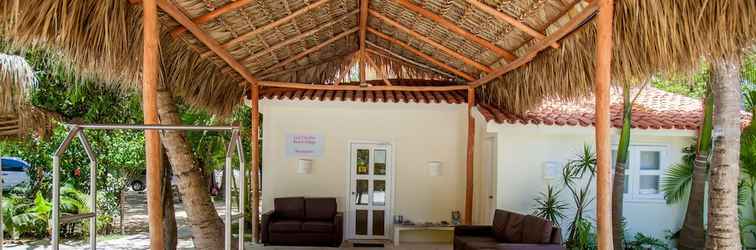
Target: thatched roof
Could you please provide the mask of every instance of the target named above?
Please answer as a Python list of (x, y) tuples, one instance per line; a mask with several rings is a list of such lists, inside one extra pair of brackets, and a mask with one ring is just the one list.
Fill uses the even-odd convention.
[(36, 83), (36, 79), (34, 70), (23, 57), (0, 53), (0, 138), (15, 137), (26, 135), (30, 131), (44, 132), (51, 129), (53, 115), (33, 107), (28, 102), (28, 90), (32, 88)]
[[(387, 78), (436, 79), (464, 83), (483, 76), (517, 58), (529, 55), (542, 39), (494, 16), (491, 9), (509, 16), (548, 37), (565, 27), (590, 4), (582, 1), (568, 0), (369, 0), (366, 45), (373, 72), (386, 72)], [(319, 84), (354, 81), (359, 45), (360, 0), (236, 0), (168, 0), (186, 16), (198, 20), (226, 9), (233, 9), (197, 24), (249, 72), (259, 79)], [(753, 45), (756, 34), (756, 2), (737, 0), (706, 1), (694, 0), (659, 1), (655, 0), (616, 0), (615, 12), (614, 78), (619, 82), (632, 83), (658, 73), (683, 72), (698, 68), (701, 58), (737, 54), (743, 49)], [(79, 71), (102, 78), (127, 88), (138, 88), (142, 55), (141, 6), (128, 3), (134, 0), (28, 0), (0, 2), (1, 23), (7, 24), (2, 33), (18, 45), (40, 44), (59, 49)], [(595, 26), (590, 18), (557, 42), (559, 46), (543, 50), (529, 62), (484, 85), (477, 93), (488, 103), (510, 111), (521, 112), (538, 105), (545, 96), (573, 100), (591, 92), (593, 74)], [(181, 26), (169, 15), (161, 12), (163, 82), (187, 102), (220, 113), (227, 113), (240, 102), (247, 84), (240, 75), (190, 32), (177, 31)], [(462, 34), (474, 34), (473, 39)]]

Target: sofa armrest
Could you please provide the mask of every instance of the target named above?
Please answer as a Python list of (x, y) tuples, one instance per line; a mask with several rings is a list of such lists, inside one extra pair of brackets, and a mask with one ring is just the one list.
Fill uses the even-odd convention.
[(536, 244), (516, 243), (501, 243), (496, 245), (496, 250), (562, 250), (566, 249), (562, 245), (558, 244)]
[(334, 221), (333, 221), (335, 228), (334, 232), (334, 236), (333, 247), (339, 247), (341, 244), (343, 240), (343, 213), (338, 211), (334, 217)]
[(272, 221), (274, 218), (275, 211), (271, 210), (261, 215), (261, 219), (260, 224), (261, 222), (261, 227), (260, 234), (261, 232), (260, 240), (263, 244), (269, 242), (269, 225)]
[(454, 227), (454, 235), (457, 236), (492, 236), (493, 234), (493, 230), (492, 226), (488, 225), (458, 225)]

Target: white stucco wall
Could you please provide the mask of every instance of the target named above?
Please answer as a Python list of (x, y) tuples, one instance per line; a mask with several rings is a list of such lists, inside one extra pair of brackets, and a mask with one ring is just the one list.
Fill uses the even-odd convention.
[[(337, 197), (340, 212), (346, 210), (348, 171), (348, 148), (351, 140), (386, 142), (392, 144), (395, 166), (393, 212), (415, 222), (434, 221), (450, 221), (451, 211), (464, 209), (466, 132), (467, 120), (465, 104), (445, 104), (379, 103), (264, 100), (260, 104), (263, 117), (263, 212), (273, 208), (273, 198), (289, 196)], [(297, 159), (285, 157), (285, 141), (287, 133), (319, 134), (323, 136), (325, 142), (322, 156), (314, 159), (311, 174), (296, 174)], [(428, 161), (442, 161), (442, 175), (434, 177), (429, 175)], [(402, 240), (413, 238), (402, 234)]]
[[(544, 163), (549, 161), (564, 164), (582, 150), (584, 143), (595, 149), (593, 127), (569, 127), (501, 124), (488, 123), (488, 132), (497, 134), (497, 150), (497, 208), (529, 213), (535, 204), (534, 199), (545, 190), (548, 184), (559, 187), (563, 186), (560, 179), (546, 180), (543, 175)], [(685, 209), (679, 205), (668, 205), (662, 200), (634, 200), (626, 199), (624, 206), (624, 215), (627, 220), (631, 236), (639, 232), (663, 239), (667, 230), (676, 230), (680, 228)], [(667, 145), (667, 161), (662, 163), (663, 168), (680, 161), (682, 148), (692, 143), (693, 132), (676, 130), (632, 130), (631, 145)], [(568, 193), (566, 189), (562, 193), (563, 201), (570, 201)], [(588, 212), (590, 218), (595, 218), (595, 211), (593, 206)], [(618, 137), (615, 129), (612, 144), (616, 147)], [(566, 214), (570, 217), (575, 213), (571, 210)]]

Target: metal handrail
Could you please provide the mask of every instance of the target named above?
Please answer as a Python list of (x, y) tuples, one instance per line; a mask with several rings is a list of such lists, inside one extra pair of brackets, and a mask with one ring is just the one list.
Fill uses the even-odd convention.
[[(232, 237), (231, 230), (231, 222), (238, 217), (239, 249), (244, 250), (244, 218), (243, 214), (232, 215), (231, 187), (233, 172), (231, 166), (235, 148), (239, 160), (240, 174), (239, 209), (244, 210), (245, 194), (244, 183), (245, 163), (243, 145), (240, 135), (240, 126), (201, 126), (179, 125), (142, 125), (96, 124), (64, 124), (69, 130), (67, 136), (57, 149), (53, 155), (53, 183), (52, 242), (52, 249), (59, 250), (60, 225), (62, 221), (90, 219), (90, 249), (96, 249), (96, 176), (97, 160), (93, 150), (83, 131), (88, 129), (97, 130), (156, 130), (209, 131), (228, 132), (232, 133), (227, 149), (224, 170), (227, 176), (225, 186), (225, 226), (224, 230), (225, 242), (225, 249), (230, 250)], [(60, 217), (60, 158), (71, 143), (74, 137), (78, 137), (90, 161), (90, 206), (91, 213), (64, 217)], [(0, 250), (2, 249), (2, 242), (0, 242)], [(0, 161), (0, 174), (2, 165)], [(2, 235), (2, 230), (0, 230), (0, 238)]]

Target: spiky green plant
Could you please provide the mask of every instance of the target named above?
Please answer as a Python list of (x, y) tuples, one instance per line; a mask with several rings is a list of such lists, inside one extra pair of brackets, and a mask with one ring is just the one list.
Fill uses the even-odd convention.
[(557, 226), (560, 226), (560, 221), (566, 217), (564, 212), (569, 206), (564, 202), (558, 199), (561, 191), (548, 184), (546, 192), (542, 192), (539, 197), (535, 199), (537, 205), (533, 209), (532, 214), (550, 221)]

